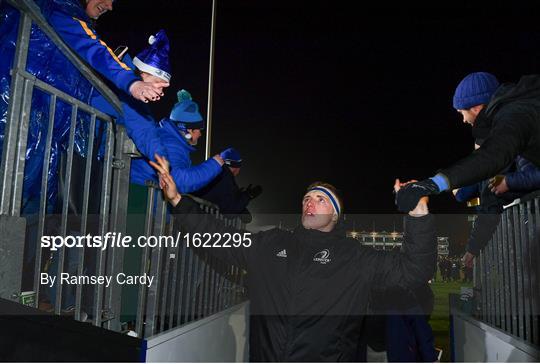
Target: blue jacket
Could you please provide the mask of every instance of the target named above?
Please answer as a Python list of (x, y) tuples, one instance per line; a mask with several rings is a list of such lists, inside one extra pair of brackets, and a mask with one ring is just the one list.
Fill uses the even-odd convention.
[[(163, 146), (160, 138), (158, 134), (158, 124), (153, 117), (148, 105), (138, 100), (123, 92), (117, 93), (122, 105), (122, 114), (118, 114), (116, 111), (101, 94), (94, 92), (92, 98), (91, 105), (101, 111), (115, 118), (118, 124), (125, 125), (128, 136), (133, 140), (139, 152), (147, 158), (153, 160), (156, 153), (169, 159), (167, 151)], [(130, 67), (135, 68), (130, 57), (127, 54), (123, 59), (124, 63)], [(99, 156), (103, 155), (103, 150), (100, 150)], [(103, 149), (104, 144), (103, 142), (100, 149)]]
[[(163, 119), (160, 123), (158, 134), (169, 156), (169, 160), (171, 168), (171, 175), (175, 181), (179, 192), (184, 193), (190, 193), (198, 190), (205, 186), (215, 178), (221, 171), (221, 167), (218, 162), (211, 158), (196, 166), (191, 165), (190, 153), (196, 150), (194, 147), (188, 144), (175, 125), (168, 119)], [(131, 182), (136, 184), (145, 185), (145, 181), (151, 180), (157, 183), (158, 179), (154, 169), (148, 163), (146, 158), (132, 160), (131, 171)]]
[(49, 21), (55, 30), (72, 49), (92, 67), (120, 89), (129, 94), (129, 88), (133, 82), (140, 80), (131, 67), (120, 61), (111, 49), (98, 36), (92, 26), (90, 20), (82, 8), (74, 6), (70, 7), (65, 6), (61, 6), (54, 9), (49, 18)]
[(522, 157), (518, 156), (516, 159), (516, 167), (517, 171), (515, 172), (505, 174), (506, 182), (509, 190), (514, 191), (532, 191), (540, 189), (540, 168), (536, 167), (533, 163)]

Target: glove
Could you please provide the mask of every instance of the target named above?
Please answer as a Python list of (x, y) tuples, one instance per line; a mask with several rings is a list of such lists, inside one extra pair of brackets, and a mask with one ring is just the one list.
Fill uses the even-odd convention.
[(425, 196), (434, 195), (440, 193), (438, 186), (430, 179), (426, 179), (419, 182), (414, 182), (407, 185), (402, 188), (396, 193), (395, 202), (397, 207), (399, 211), (407, 213), (415, 209), (421, 197)]
[(246, 191), (250, 199), (253, 199), (257, 197), (261, 194), (263, 190), (261, 186), (259, 185), (258, 185), (254, 187), (253, 188), (251, 184), (246, 188)]

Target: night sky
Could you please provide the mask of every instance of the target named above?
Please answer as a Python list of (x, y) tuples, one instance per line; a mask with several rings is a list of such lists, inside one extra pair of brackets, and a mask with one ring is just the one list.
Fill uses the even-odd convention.
[[(212, 152), (217, 153), (230, 145), (236, 147), (244, 157), (244, 167), (239, 178), (239, 185), (262, 184), (265, 193), (252, 203), (252, 211), (262, 213), (297, 213), (306, 186), (312, 181), (323, 180), (336, 185), (344, 194), (347, 214), (395, 213), (391, 191), (394, 177), (423, 179), (471, 152), (473, 143), (469, 128), (450, 105), (455, 86), (466, 74), (476, 71), (492, 72), (503, 82), (515, 82), (524, 74), (537, 73), (540, 66), (540, 13), (537, 8), (519, 9), (499, 8), (494, 1), (489, 8), (472, 7), (464, 1), (453, 2), (454, 7), (357, 7), (363, 2), (275, 1), (250, 1), (220, 0), (218, 4), (215, 64), (214, 115)], [(153, 107), (157, 119), (167, 116), (179, 88), (189, 89), (205, 116), (207, 99), (211, 0), (151, 1), (117, 0), (114, 12), (104, 15), (98, 26), (98, 32), (110, 46), (129, 45), (132, 56), (140, 51), (149, 36), (163, 27), (171, 40), (172, 84), (166, 97)], [(468, 212), (446, 194), (434, 198), (431, 204), (433, 212), (444, 213)], [(200, 162), (204, 153), (204, 140), (194, 158)]]

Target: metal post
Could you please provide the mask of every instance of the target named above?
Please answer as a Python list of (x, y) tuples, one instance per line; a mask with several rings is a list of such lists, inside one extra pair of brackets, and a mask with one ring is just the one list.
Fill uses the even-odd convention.
[(530, 280), (532, 275), (532, 270), (529, 263), (529, 258), (531, 254), (529, 231), (526, 224), (532, 225), (534, 223), (530, 220), (528, 220), (528, 212), (531, 208), (531, 201), (526, 201), (528, 202), (520, 204), (519, 213), (520, 211), (520, 223), (522, 251), (521, 254), (523, 265), (523, 287), (524, 309), (524, 331), (525, 339), (531, 341), (532, 334), (531, 321), (531, 310), (532, 292), (530, 284)]
[(482, 313), (482, 320), (487, 322), (487, 298), (488, 300), (487, 291), (487, 284), (486, 280), (487, 272), (486, 254), (485, 249), (480, 252), (479, 258), (480, 264), (480, 271), (481, 291)]
[[(164, 251), (165, 261), (165, 265), (163, 273), (163, 279), (161, 298), (161, 308), (160, 327), (159, 331), (161, 332), (165, 330), (166, 316), (168, 312), (167, 308), (170, 280), (170, 265), (176, 263), (176, 255), (174, 252), (173, 247), (166, 246), (163, 247)], [(171, 230), (172, 226), (170, 224), (167, 230), (167, 236), (172, 236)], [(170, 306), (172, 307), (174, 304), (174, 297), (175, 296), (171, 295), (171, 301)], [(166, 211), (167, 203), (164, 199), (163, 204)]]
[(504, 299), (503, 297), (504, 306), (503, 325), (500, 327), (504, 330), (510, 332), (511, 328), (510, 317), (511, 319), (510, 292), (510, 285), (509, 258), (508, 229), (507, 210), (502, 215), (501, 225), (502, 225), (501, 235), (502, 255), (502, 261), (504, 292)]
[[(44, 235), (46, 210), (48, 189), (48, 177), (49, 171), (52, 140), (55, 119), (56, 105), (56, 95), (50, 95), (49, 116), (49, 121), (43, 162), (42, 181), (42, 186), (41, 190), (39, 214), (37, 238), (39, 238)], [(40, 289), (41, 285), (39, 282), (41, 270), (42, 250), (41, 244), (37, 241), (34, 277), (35, 307), (38, 308)]]
[(232, 301), (231, 306), (233, 306), (238, 302), (239, 294), (239, 283), (238, 285), (239, 279), (239, 271), (238, 267), (233, 266), (233, 294), (232, 299), (233, 297), (233, 303)]
[(210, 285), (211, 267), (209, 263), (209, 261), (210, 255), (206, 251), (204, 262), (205, 260), (205, 265), (204, 288), (203, 305), (202, 316), (206, 318), (209, 314), (209, 304), (211, 287)]
[(186, 285), (185, 304), (184, 319), (184, 323), (190, 322), (190, 312), (191, 304), (190, 306), (191, 296), (191, 288), (193, 284), (192, 274), (193, 270), (193, 264), (194, 254), (191, 249), (187, 249), (187, 253), (189, 254), (188, 261), (187, 270)]
[(227, 268), (227, 300), (226, 307), (228, 308), (232, 306), (233, 290), (233, 271), (234, 267), (232, 265), (228, 265)]
[(197, 315), (197, 319), (204, 317), (204, 298), (206, 290), (206, 281), (207, 265), (205, 261), (205, 252), (199, 252), (200, 270), (200, 275), (198, 278), (198, 300)]
[(538, 263), (540, 260), (540, 248), (539, 244), (540, 238), (540, 205), (539, 200), (537, 197), (534, 201), (534, 221), (533, 218), (532, 211), (529, 209), (529, 235), (532, 249), (530, 258), (533, 275), (531, 277), (531, 285), (533, 289), (532, 298), (533, 296), (532, 307), (533, 344), (540, 345), (540, 270)]
[[(67, 153), (67, 157), (65, 175), (64, 181), (65, 181), (63, 196), (63, 201), (60, 235), (65, 237), (67, 234), (67, 228), (69, 207), (72, 167), (73, 162), (74, 144), (76, 126), (78, 109), (75, 104), (72, 108), (70, 130), (69, 143)], [(58, 252), (58, 267), (56, 283), (55, 314), (61, 314), (62, 296), (63, 287), (59, 280), (64, 270), (64, 265), (66, 248), (63, 245)]]
[(219, 298), (217, 311), (220, 311), (226, 308), (226, 303), (225, 299), (226, 293), (226, 265), (223, 261), (220, 265), (220, 275), (219, 294)]
[[(137, 333), (140, 338), (144, 337), (144, 318), (147, 288), (146, 285), (140, 285), (139, 287), (137, 311), (136, 328)], [(150, 236), (152, 229), (154, 200), (154, 190), (152, 187), (148, 187), (147, 206), (145, 220), (145, 236)], [(143, 253), (141, 257), (140, 269), (140, 277), (149, 273), (149, 266), (150, 248), (146, 245), (143, 249)]]
[[(499, 292), (498, 296), (494, 297), (495, 303), (498, 309), (498, 315), (496, 318), (496, 325), (501, 328), (505, 326), (505, 297), (503, 293), (505, 286), (504, 255), (503, 257), (504, 251), (503, 247), (505, 243), (503, 239), (503, 230), (504, 226), (503, 215), (501, 215), (501, 220), (500, 220), (493, 238), (494, 245), (498, 253), (495, 259), (495, 263), (493, 268), (497, 276), (497, 284)], [(486, 269), (492, 269), (487, 267)]]
[(211, 269), (210, 278), (210, 295), (208, 311), (208, 315), (213, 315), (211, 314), (215, 313), (214, 308), (216, 297), (217, 290), (216, 287), (216, 271), (215, 266), (216, 262), (214, 257), (211, 254), (209, 257), (209, 265)]
[(191, 312), (190, 321), (194, 321), (196, 316), (197, 304), (197, 295), (200, 291), (200, 285), (199, 283), (201, 275), (201, 270), (199, 266), (200, 260), (193, 250), (192, 252), (193, 258), (194, 271), (193, 269), (194, 274), (193, 283), (193, 292), (191, 301)]
[(494, 312), (493, 293), (492, 265), (492, 256), (490, 248), (488, 244), (484, 250), (486, 263), (486, 297), (487, 305), (486, 303), (487, 308), (486, 313), (487, 322), (492, 324)]
[[(495, 315), (494, 319), (493, 324), (500, 327), (501, 323), (502, 309), (501, 301), (500, 301), (502, 285), (502, 275), (500, 271), (499, 266), (501, 262), (502, 256), (502, 252), (500, 248), (500, 240), (496, 234), (494, 234), (492, 240), (487, 244), (492, 247), (493, 255), (493, 260), (494, 264), (490, 269), (493, 280), (494, 291), (493, 302)], [(500, 222), (496, 230), (500, 231)]]
[[(110, 201), (111, 184), (113, 159), (114, 141), (112, 129), (114, 124), (110, 123), (107, 123), (106, 140), (106, 146), (104, 160), (104, 167), (101, 195), (99, 223), (99, 233), (103, 238), (106, 234), (108, 229)], [(101, 326), (103, 317), (103, 293), (104, 289), (103, 285), (97, 285), (95, 290), (94, 303), (94, 318), (93, 322), (95, 326)], [(101, 249), (97, 250), (96, 274), (101, 277), (105, 272), (105, 251)]]
[[(155, 284), (149, 287), (148, 291), (146, 307), (146, 320), (145, 337), (149, 337), (156, 333), (159, 308), (160, 293), (162, 276), (161, 271), (163, 248), (158, 244), (151, 252), (149, 276), (154, 277)], [(166, 204), (162, 197), (162, 195), (158, 189), (154, 189), (154, 193), (158, 195), (157, 203), (156, 206), (152, 206), (152, 209), (159, 207), (154, 223), (154, 227), (153, 231), (155, 236), (159, 236), (163, 234), (166, 215)]]
[(26, 160), (26, 151), (28, 136), (33, 89), (34, 84), (32, 80), (26, 79), (24, 83), (24, 88), (19, 125), (18, 139), (14, 169), (13, 180), (13, 187), (11, 207), (10, 216), (20, 216), (21, 211), (25, 164)]
[[(96, 120), (96, 115), (92, 113), (89, 128), (89, 136), (86, 162), (85, 167), (85, 175), (83, 191), (83, 195), (81, 219), (81, 235), (85, 236), (87, 231), (88, 217), (88, 209), (90, 192), (91, 180), (90, 181), (95, 136)], [(76, 289), (75, 306), (75, 319), (81, 321), (82, 294), (83, 290), (83, 285), (77, 285)], [(78, 276), (82, 276), (84, 269), (86, 249), (84, 245), (79, 248), (78, 267)]]
[(516, 309), (517, 319), (517, 336), (521, 338), (525, 337), (524, 330), (525, 329), (524, 322), (524, 302), (523, 273), (522, 246), (521, 225), (519, 211), (521, 205), (515, 205), (511, 210), (513, 219), (514, 233), (515, 251), (516, 273), (517, 286), (515, 295), (517, 303)]
[(207, 121), (206, 130), (206, 140), (205, 157), (206, 159), (210, 158), (211, 148), (211, 143), (212, 121), (213, 93), (214, 71), (214, 59), (215, 39), (216, 17), (216, 6), (217, 0), (212, 0), (212, 9), (211, 28), (209, 64), (209, 73), (208, 96)]
[[(127, 216), (130, 175), (131, 157), (125, 152), (125, 148), (128, 138), (125, 127), (121, 125), (117, 125), (117, 130), (115, 146), (115, 154), (112, 189), (111, 218), (111, 226), (110, 230), (117, 233), (126, 234), (127, 228)], [(110, 285), (105, 292), (105, 305), (109, 310), (109, 316), (110, 320), (106, 322), (105, 327), (110, 330), (120, 331), (121, 327), (120, 319), (120, 315), (122, 299), (122, 287), (114, 278)], [(115, 277), (123, 270), (125, 247), (115, 247), (108, 250), (107, 259), (107, 275)]]
[(182, 255), (180, 263), (180, 274), (179, 272), (180, 280), (178, 286), (179, 286), (178, 295), (177, 318), (177, 326), (179, 326), (184, 322), (182, 319), (182, 310), (184, 302), (184, 287), (186, 279), (185, 280), (186, 274), (186, 256), (188, 253), (188, 248), (184, 244), (184, 240), (182, 240), (182, 245), (180, 249)]
[[(170, 293), (171, 303), (169, 307), (169, 329), (175, 327), (174, 322), (175, 307), (179, 306), (181, 303), (181, 297), (177, 300), (176, 294), (178, 274), (179, 265), (181, 260), (180, 255), (182, 251), (180, 246), (184, 243), (179, 241), (179, 244), (173, 249), (171, 254), (174, 255), (174, 259), (172, 259), (173, 268), (172, 273), (171, 295)], [(174, 218), (172, 215), (170, 220), (172, 236), (175, 231), (174, 222)], [(179, 323), (179, 315), (177, 318), (177, 323)]]
[(516, 257), (515, 244), (514, 227), (512, 217), (512, 212), (514, 208), (512, 206), (511, 210), (506, 210), (506, 219), (508, 227), (508, 241), (507, 241), (509, 248), (509, 262), (510, 284), (511, 312), (511, 334), (518, 336), (517, 304), (517, 288), (516, 265)]

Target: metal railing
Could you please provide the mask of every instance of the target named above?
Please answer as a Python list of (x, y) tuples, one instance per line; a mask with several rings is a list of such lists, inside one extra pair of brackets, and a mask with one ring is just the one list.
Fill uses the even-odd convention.
[(483, 321), (531, 344), (540, 345), (540, 324), (539, 320), (540, 308), (540, 248), (539, 244), (540, 230), (540, 196), (536, 193), (524, 197), (504, 210), (501, 216), (501, 220), (492, 238), (475, 263), (475, 288), (480, 294), (480, 308), (479, 317)]
[[(117, 125), (111, 117), (39, 79), (27, 71), (26, 66), (32, 25), (39, 27), (81, 73), (117, 110), (121, 110), (120, 101), (100, 79), (60, 38), (42, 16), (38, 7), (30, 0), (6, 0), (9, 4), (21, 12), (13, 67), (6, 127), (2, 154), (0, 208), (0, 247), (6, 256), (0, 258), (4, 280), (0, 285), (0, 296), (16, 300), (20, 296), (22, 275), (22, 252), (25, 245), (35, 244), (35, 266), (33, 270), (33, 291), (36, 297), (34, 305), (38, 307), (40, 295), (40, 274), (44, 271), (43, 258), (44, 250), (39, 242), (49, 229), (51, 217), (46, 211), (48, 180), (56, 106), (61, 101), (71, 109), (68, 149), (63, 154), (66, 168), (63, 177), (61, 213), (55, 221), (57, 236), (84, 236), (88, 233), (103, 236), (108, 232), (127, 234), (128, 203), (131, 160), (136, 151), (123, 126)], [(148, 337), (210, 315), (245, 300), (245, 292), (242, 286), (243, 274), (238, 268), (224, 264), (204, 252), (196, 252), (180, 244), (175, 247), (144, 247), (140, 261), (140, 273), (154, 276), (156, 283), (149, 288), (142, 284), (139, 289), (136, 319), (131, 324), (139, 337)], [(21, 216), (25, 162), (33, 93), (36, 89), (49, 96), (49, 115), (40, 191), (39, 211), (33, 237), (28, 236), (27, 216)], [(114, 281), (108, 286), (98, 284), (92, 288), (91, 317), (94, 325), (117, 331), (127, 330), (121, 320), (122, 286)], [(100, 249), (77, 247), (77, 275), (81, 276), (88, 268), (97, 276), (114, 276), (123, 271), (126, 248)], [(145, 219), (145, 235), (166, 235), (174, 232), (174, 218), (167, 215), (167, 207), (160, 190), (150, 184)], [(76, 125), (83, 116), (89, 119), (89, 126), (84, 137), (88, 142), (84, 165), (83, 189), (81, 209), (74, 214), (69, 200), (73, 195), (74, 160), (76, 156), (74, 145)], [(55, 258), (59, 266), (54, 273), (59, 278), (65, 271), (66, 262), (70, 262), (69, 249), (63, 246), (58, 251)], [(76, 285), (74, 319), (83, 320), (84, 289), (82, 285)], [(230, 227), (242, 228), (239, 219), (229, 220), (220, 215), (216, 207), (204, 201), (198, 201), (206, 212), (224, 220)], [(62, 314), (62, 302), (67, 294), (57, 278), (53, 312)], [(96, 213), (90, 214), (90, 200), (97, 197), (99, 202)], [(97, 123), (103, 124), (105, 131), (101, 139), (95, 132)], [(97, 180), (92, 178), (94, 168), (99, 169), (101, 177)], [(104, 146), (104, 152), (98, 161), (98, 147), (101, 142)]]
[[(172, 246), (144, 247), (141, 259), (141, 276), (145, 274), (156, 277), (157, 283), (149, 288), (144, 285), (139, 286), (136, 326), (136, 332), (141, 337), (148, 337), (208, 316), (244, 301), (246, 297), (246, 291), (243, 286), (244, 274), (239, 268), (226, 264), (210, 255), (207, 251), (194, 250), (182, 243)], [(150, 183), (148, 189), (147, 205), (145, 219), (145, 236), (175, 235), (176, 229), (174, 217), (167, 214), (167, 203), (163, 199), (160, 189)], [(219, 213), (217, 206), (192, 196), (198, 202), (202, 210), (225, 222), (226, 225), (235, 228), (243, 228), (240, 218), (228, 219)]]
[[(74, 151), (75, 130), (78, 120), (84, 114), (90, 118), (90, 125), (88, 131), (88, 145), (86, 165), (86, 173), (88, 177), (92, 164), (93, 147), (95, 137), (94, 132), (97, 121), (104, 123), (106, 130), (104, 165), (104, 191), (100, 209), (105, 213), (110, 207), (109, 191), (112, 178), (112, 166), (115, 143), (115, 134), (119, 137), (123, 136), (123, 131), (116, 133), (112, 118), (83, 102), (37, 78), (26, 70), (32, 23), (47, 35), (61, 51), (94, 86), (117, 110), (121, 110), (120, 101), (92, 70), (79, 59), (64, 43), (46, 21), (35, 4), (27, 0), (18, 1), (8, 0), (7, 3), (19, 10), (20, 16), (18, 34), (11, 77), (10, 92), (2, 154), (2, 167), (0, 171), (0, 215), (8, 227), (10, 222), (20, 220), (23, 191), (27, 143), (32, 105), (32, 95), (36, 89), (49, 96), (49, 115), (43, 162), (41, 195), (39, 209), (37, 235), (42, 236), (45, 229), (47, 182), (56, 108), (60, 101), (71, 107), (70, 132), (67, 151), (64, 197), (60, 227), (61, 234), (66, 235), (68, 204), (70, 193), (70, 182)], [(40, 289), (38, 277), (41, 267), (42, 250), (38, 243), (36, 253), (36, 262), (34, 288), (37, 298)], [(81, 225), (81, 232), (85, 232), (90, 183), (86, 181), (83, 199), (83, 219)], [(10, 271), (19, 275), (10, 282), (20, 282), (21, 269), (17, 261)], [(107, 221), (104, 214), (99, 227), (103, 232), (108, 228)], [(59, 266), (63, 264), (65, 252), (62, 248), (59, 255)], [(26, 227), (23, 225), (17, 235), (24, 239)], [(57, 292), (57, 296), (61, 295), (61, 286)], [(59, 305), (54, 311), (60, 312)]]

